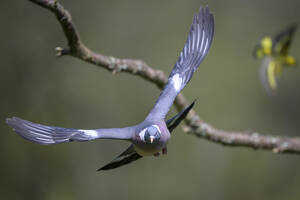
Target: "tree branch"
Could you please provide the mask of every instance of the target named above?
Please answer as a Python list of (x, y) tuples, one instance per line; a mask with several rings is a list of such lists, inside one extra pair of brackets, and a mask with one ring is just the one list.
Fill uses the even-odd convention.
[[(60, 3), (55, 0), (28, 0), (49, 10), (54, 13), (62, 28), (68, 42), (68, 48), (56, 47), (57, 56), (70, 55), (78, 58), (82, 60), (106, 69), (114, 74), (121, 72), (125, 72), (139, 76), (157, 85), (161, 90), (167, 81), (167, 76), (160, 70), (153, 69), (144, 62), (140, 60), (126, 59), (121, 59), (96, 53), (85, 46), (80, 39), (79, 34), (73, 22), (69, 13)], [(270, 150), (276, 153), (293, 153), (300, 154), (300, 137), (290, 137), (268, 136), (253, 132), (231, 132), (218, 129), (215, 128), (209, 124), (201, 120), (199, 116), (192, 110), (186, 118), (186, 124), (185, 131), (193, 134), (198, 137), (203, 138), (221, 144), (231, 146), (239, 146), (250, 147), (256, 149), (261, 149)], [(179, 94), (175, 100), (175, 104), (178, 110), (181, 110), (189, 105), (183, 94)]]

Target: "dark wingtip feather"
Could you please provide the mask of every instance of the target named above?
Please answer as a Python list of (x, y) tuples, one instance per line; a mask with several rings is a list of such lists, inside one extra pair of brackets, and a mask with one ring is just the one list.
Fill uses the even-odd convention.
[(192, 103), (179, 113), (170, 119), (166, 121), (167, 126), (170, 132), (171, 132), (180, 124), (182, 120), (184, 120), (190, 111), (193, 107), (197, 99), (195, 99)]
[(195, 103), (198, 99), (198, 96), (191, 104), (190, 106), (193, 107)]
[(127, 155), (119, 156), (109, 163), (102, 167), (97, 170), (98, 171), (104, 171), (114, 169), (120, 167), (124, 165), (126, 165), (143, 157), (141, 156), (135, 152), (133, 152)]

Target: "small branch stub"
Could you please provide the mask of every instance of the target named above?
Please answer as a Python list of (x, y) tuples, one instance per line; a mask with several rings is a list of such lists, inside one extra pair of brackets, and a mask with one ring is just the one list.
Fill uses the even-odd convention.
[(55, 48), (56, 52), (56, 56), (59, 57), (63, 56), (64, 55), (69, 55), (70, 54), (70, 50), (62, 48), (63, 47), (57, 47)]

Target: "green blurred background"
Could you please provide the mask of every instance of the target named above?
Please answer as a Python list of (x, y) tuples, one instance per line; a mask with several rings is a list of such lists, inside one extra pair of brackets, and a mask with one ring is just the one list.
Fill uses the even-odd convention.
[[(0, 199), (60, 200), (95, 199), (218, 199), (226, 200), (239, 199), (283, 199), (296, 200), (300, 199), (300, 190), (299, 155), (278, 155), (264, 151), (238, 147), (226, 147), (183, 133), (181, 127), (177, 128), (168, 146), (169, 151), (167, 156), (145, 158), (127, 166), (112, 171), (96, 172), (99, 167), (107, 163), (123, 150), (129, 144), (119, 141), (100, 140), (87, 143), (73, 143), (48, 146), (33, 144), (16, 135), (4, 122), (7, 116), (17, 116), (43, 124), (79, 128), (120, 127), (139, 123), (149, 112), (160, 92), (156, 86), (138, 77), (123, 73), (114, 76), (105, 70), (71, 57), (56, 58), (54, 48), (58, 46), (66, 47), (66, 41), (59, 25), (52, 13), (27, 1), (0, 0), (1, 43), (0, 54), (1, 65), (0, 72), (1, 103), (0, 108), (0, 154), (1, 158), (0, 185)], [(95, 0), (77, 1), (65, 0), (60, 2), (70, 11), (84, 42), (95, 51), (122, 58), (135, 58), (144, 60), (151, 66), (169, 73), (174, 65), (186, 39), (193, 15), (201, 5), (208, 4), (215, 17), (215, 38), (209, 54), (183, 93), (191, 101), (199, 97), (195, 109), (202, 118), (216, 127), (228, 130), (253, 130), (267, 134), (290, 136), (298, 136), (300, 125), (300, 68), (287, 69), (281, 78), (278, 93), (273, 97), (268, 97), (260, 84), (258, 75), (259, 61), (253, 59), (252, 54), (253, 47), (264, 34), (277, 32), (300, 19), (300, 1), (262, 0), (247, 1), (243, 0), (187, 1), (174, 0), (164, 1), (99, 1)], [(300, 60), (300, 34), (298, 30), (290, 53)], [(170, 114), (176, 114), (176, 110), (172, 109)]]

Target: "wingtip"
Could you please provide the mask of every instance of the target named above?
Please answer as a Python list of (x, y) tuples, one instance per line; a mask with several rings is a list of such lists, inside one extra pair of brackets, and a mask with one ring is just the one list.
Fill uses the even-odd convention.
[(8, 119), (7, 117), (5, 121), (6, 123), (7, 124), (12, 127), (16, 124), (25, 120), (22, 119), (17, 117), (8, 117)]
[(197, 97), (187, 108), (184, 108), (188, 110), (188, 112), (193, 108), (195, 104), (198, 99)]
[(209, 7), (207, 3), (205, 6), (200, 6), (199, 12), (202, 12), (200, 11), (211, 14), (210, 8)]
[(98, 169), (97, 168), (97, 172), (111, 170), (109, 169), (114, 169), (112, 168), (111, 168), (109, 164), (105, 165), (101, 167)]
[(12, 118), (6, 118), (5, 121), (6, 124), (9, 124)]
[(15, 117), (9, 117), (5, 119), (6, 124), (8, 124), (10, 126), (15, 123), (17, 118)]
[(212, 15), (211, 11), (208, 5), (207, 4), (204, 6), (200, 6), (199, 11), (194, 15), (197, 15), (200, 19), (201, 17), (201, 15), (205, 15), (209, 14)]
[(98, 169), (97, 168), (97, 172), (110, 170), (110, 169), (114, 169), (112, 168), (110, 168), (106, 165), (102, 167)]
[(194, 99), (192, 103), (192, 105), (196, 104), (194, 103), (200, 98), (198, 97)]
[(208, 5), (207, 3), (204, 7), (205, 11), (209, 13), (210, 13), (210, 10)]

